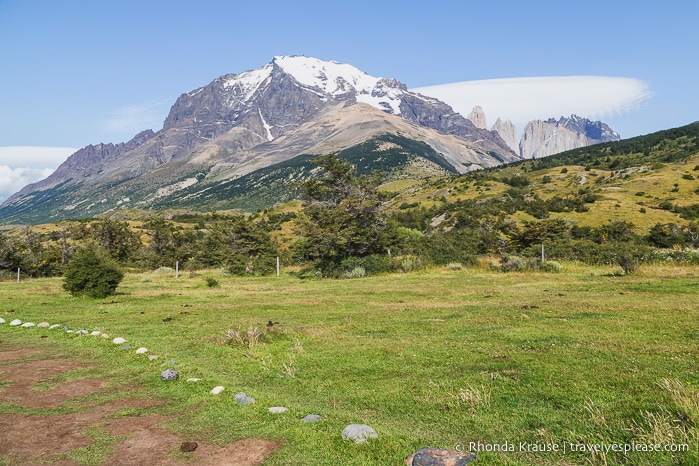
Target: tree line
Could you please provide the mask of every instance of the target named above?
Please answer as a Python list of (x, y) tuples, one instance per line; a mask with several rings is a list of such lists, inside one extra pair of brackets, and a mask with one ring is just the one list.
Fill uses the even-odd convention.
[[(400, 270), (409, 271), (421, 266), (453, 263), (472, 264), (479, 255), (496, 255), (505, 263), (513, 256), (538, 257), (543, 243), (549, 259), (579, 261), (593, 264), (636, 263), (660, 258), (699, 263), (699, 255), (686, 249), (699, 247), (699, 225), (695, 220), (685, 224), (668, 223), (654, 225), (648, 233), (640, 234), (632, 223), (618, 220), (596, 227), (582, 227), (555, 216), (556, 212), (585, 212), (597, 197), (587, 189), (580, 189), (576, 195), (543, 200), (527, 191), (527, 179), (514, 176), (504, 181), (511, 187), (503, 195), (477, 201), (444, 201), (427, 208), (417, 203), (403, 205), (391, 212), (386, 208), (390, 195), (378, 190), (381, 180), (378, 175), (357, 176), (351, 164), (333, 155), (315, 160), (323, 174), (300, 183), (304, 201), (301, 211), (282, 213), (262, 212), (252, 215), (212, 213), (206, 214), (182, 214), (169, 219), (156, 215), (138, 223), (110, 218), (90, 219), (60, 223), (52, 233), (40, 234), (30, 226), (12, 233), (0, 233), (0, 272), (8, 276), (21, 269), (25, 275), (36, 277), (62, 275), (78, 251), (90, 247), (123, 268), (152, 269), (179, 263), (182, 270), (219, 267), (234, 275), (260, 275), (274, 273), (277, 256), (285, 263), (305, 267), (302, 273), (330, 277), (355, 276)], [(294, 239), (288, 244), (280, 244), (275, 238), (282, 225), (293, 225)], [(510, 216), (519, 210), (535, 217), (534, 221), (515, 222)]]

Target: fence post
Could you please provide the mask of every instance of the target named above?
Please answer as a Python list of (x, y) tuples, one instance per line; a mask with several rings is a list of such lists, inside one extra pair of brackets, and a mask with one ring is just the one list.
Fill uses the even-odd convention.
[(176, 261), (176, 279), (180, 278), (179, 277), (179, 261)]
[(20, 283), (20, 269), (18, 266), (17, 273), (17, 283)]
[(280, 264), (279, 257), (277, 257), (276, 260), (276, 276), (279, 277), (280, 273)]

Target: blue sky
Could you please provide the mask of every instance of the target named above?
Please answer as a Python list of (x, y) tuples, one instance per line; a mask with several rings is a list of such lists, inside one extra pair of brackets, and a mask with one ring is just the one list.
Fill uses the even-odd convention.
[[(394, 77), (412, 89), (468, 81), (513, 78), (590, 76), (600, 78), (624, 78), (644, 87), (643, 96), (623, 102), (613, 102), (601, 113), (602, 119), (625, 138), (699, 121), (699, 66), (696, 21), (699, 16), (699, 2), (578, 1), (500, 1), (496, 2), (452, 1), (411, 3), (402, 1), (313, 2), (309, 1), (164, 1), (0, 0), (0, 200), (25, 180), (42, 176), (66, 158), (71, 149), (102, 142), (124, 142), (143, 129), (160, 129), (169, 108), (180, 94), (204, 85), (221, 75), (256, 68), (270, 62), (275, 55), (306, 55), (353, 65), (373, 76)], [(569, 97), (579, 92), (553, 87), (542, 99), (561, 102), (561, 91)], [(31, 156), (16, 147), (44, 147)], [(489, 125), (497, 117), (484, 105)], [(582, 82), (588, 89), (597, 84)], [(600, 93), (617, 91), (605, 87)]]

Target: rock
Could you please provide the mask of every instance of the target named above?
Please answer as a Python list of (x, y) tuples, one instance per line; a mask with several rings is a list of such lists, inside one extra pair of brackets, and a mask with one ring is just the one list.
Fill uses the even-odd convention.
[(131, 345), (123, 345), (121, 348), (124, 350), (132, 349), (135, 347)]
[(109, 335), (105, 333), (106, 334), (99, 335), (102, 337), (100, 338), (108, 339), (109, 337)]
[(519, 154), (519, 147), (517, 134), (517, 130), (514, 124), (510, 120), (502, 121), (499, 117), (491, 128), (491, 131), (494, 131), (498, 133), (507, 145), (509, 147), (516, 153)]
[[(222, 386), (216, 386), (209, 392), (213, 395), (216, 395), (221, 393), (221, 392), (225, 390), (226, 389)], [(197, 379), (196, 381), (200, 380), (201, 379)], [(188, 380), (189, 382), (189, 379)]]
[[(201, 378), (189, 378), (185, 381), (188, 382), (194, 382), (192, 383), (198, 382), (202, 380)], [(215, 387), (215, 389), (219, 387)], [(212, 392), (213, 394), (213, 389)]]
[(288, 408), (279, 406), (275, 407), (272, 407), (268, 408), (268, 411), (274, 414), (279, 414), (284, 413), (288, 411)]
[(161, 380), (177, 380), (179, 376), (178, 372), (173, 369), (167, 369), (163, 371), (162, 370), (160, 377)]
[(114, 338), (112, 342), (117, 345), (122, 344), (126, 342), (126, 339), (119, 337), (115, 338)]
[(136, 354), (143, 354), (148, 352), (148, 349), (144, 347), (141, 347), (136, 350)]
[(1, 318), (0, 319), (0, 324), (2, 324), (6, 323), (5, 319)]
[(350, 424), (343, 429), (342, 434), (343, 439), (348, 439), (352, 440), (357, 444), (366, 442), (368, 438), (378, 438), (378, 435), (375, 429), (370, 426), (363, 424)]
[(448, 449), (430, 448), (422, 448), (410, 456), (405, 460), (405, 464), (409, 466), (464, 466), (468, 463), (476, 459), (476, 455), (472, 453)]
[(149, 361), (153, 361), (158, 359), (160, 357), (156, 355), (149, 355), (148, 357)]
[(50, 326), (49, 329), (56, 329), (61, 327), (63, 325), (59, 324), (54, 324)]
[(92, 336), (100, 336), (101, 334), (101, 332), (97, 330), (94, 331), (89, 334)]
[(620, 138), (619, 134), (613, 131), (605, 124), (599, 121), (592, 121), (572, 114), (569, 118), (563, 117), (557, 120), (551, 118), (545, 121), (539, 120), (534, 120), (527, 123), (519, 145), (521, 158), (526, 159), (544, 157), (575, 148), (582, 147), (603, 142), (618, 141)]
[(243, 392), (239, 392), (241, 393), (236, 394), (234, 398), (234, 400), (240, 404), (245, 405), (251, 404), (255, 403), (255, 399), (251, 397), (249, 397)]
[(26, 328), (32, 327), (36, 326), (36, 324), (32, 322), (26, 322), (22, 324), (21, 327)]
[(467, 119), (471, 121), (477, 129), (478, 128), (483, 129), (487, 129), (486, 117), (483, 110), (481, 106), (475, 105), (467, 118)]
[(198, 446), (198, 442), (187, 441), (182, 443), (180, 447), (180, 451), (184, 453), (191, 452), (196, 450)]
[(65, 332), (68, 333), (74, 333), (75, 331), (71, 329), (66, 329)]
[(322, 419), (320, 415), (314, 414), (309, 414), (302, 419), (301, 422), (307, 423), (312, 422), (318, 422)]
[(79, 335), (87, 335), (89, 331), (82, 329), (75, 332), (75, 333)]
[(22, 324), (22, 321), (19, 319), (15, 319), (11, 321), (9, 325), (12, 326), (18, 326)]
[(42, 328), (50, 328), (50, 324), (47, 322), (42, 322), (38, 324), (37, 323), (37, 327)]

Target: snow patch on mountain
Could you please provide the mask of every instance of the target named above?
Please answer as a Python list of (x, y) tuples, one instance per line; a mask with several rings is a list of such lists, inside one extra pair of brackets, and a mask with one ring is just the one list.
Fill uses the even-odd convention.
[(405, 92), (401, 89), (390, 85), (386, 79), (371, 76), (351, 65), (301, 56), (276, 56), (273, 62), (294, 78), (298, 83), (310, 89), (316, 89), (335, 98), (354, 93), (357, 102), (366, 103), (381, 110), (398, 115), (400, 114), (400, 96)]
[(246, 101), (250, 100), (263, 83), (268, 79), (271, 74), (273, 68), (271, 64), (266, 65), (257, 69), (243, 72), (230, 79), (223, 84), (224, 89), (231, 89), (245, 95), (242, 100)]

